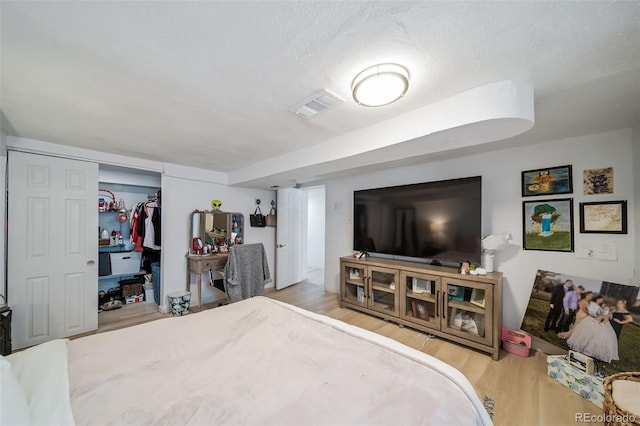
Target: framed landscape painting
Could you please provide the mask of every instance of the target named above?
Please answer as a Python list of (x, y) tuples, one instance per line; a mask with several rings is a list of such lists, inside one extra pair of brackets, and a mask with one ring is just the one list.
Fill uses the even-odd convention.
[(530, 170), (522, 172), (522, 196), (539, 196), (561, 194), (569, 194), (573, 192), (572, 177), (572, 165), (561, 166), (539, 169)]
[(560, 199), (537, 201), (523, 201), (523, 248), (527, 250), (540, 250), (570, 252), (574, 252), (573, 217), (573, 198)]

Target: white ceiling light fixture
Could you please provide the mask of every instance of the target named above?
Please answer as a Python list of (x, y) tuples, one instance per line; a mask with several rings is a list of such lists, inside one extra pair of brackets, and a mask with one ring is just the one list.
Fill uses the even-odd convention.
[(406, 68), (397, 64), (388, 63), (375, 65), (364, 70), (355, 77), (352, 83), (352, 91), (354, 100), (360, 105), (374, 107), (387, 105), (392, 103), (404, 96), (408, 89), (409, 85), (409, 74)]

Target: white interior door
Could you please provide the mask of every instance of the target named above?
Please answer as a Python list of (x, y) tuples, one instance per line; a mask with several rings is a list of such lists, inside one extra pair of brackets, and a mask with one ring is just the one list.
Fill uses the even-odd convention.
[(8, 301), (13, 310), (12, 333), (12, 342), (15, 349), (33, 345), (53, 339), (79, 334), (97, 329), (98, 256), (98, 216), (97, 211), (98, 167), (95, 163), (9, 151), (8, 156), (8, 281)]
[(302, 255), (303, 247), (302, 242), (303, 218), (302, 191), (295, 188), (286, 188), (277, 191), (277, 209), (278, 221), (276, 231), (276, 272), (275, 287), (278, 290), (299, 282), (302, 280)]

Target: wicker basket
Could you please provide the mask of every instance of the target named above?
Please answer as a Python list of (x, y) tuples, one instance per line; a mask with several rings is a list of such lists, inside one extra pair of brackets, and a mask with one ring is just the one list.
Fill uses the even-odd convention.
[(640, 426), (640, 413), (632, 413), (618, 406), (613, 398), (613, 382), (619, 380), (627, 380), (640, 382), (640, 372), (621, 372), (607, 377), (604, 381), (604, 398), (603, 409), (605, 417), (605, 425), (610, 426)]
[(139, 295), (144, 293), (143, 286), (143, 284), (136, 284), (122, 285), (122, 292), (124, 297), (130, 296), (134, 296)]
[(145, 280), (143, 276), (119, 281), (120, 288), (121, 288), (123, 297), (132, 296), (136, 296), (144, 293), (143, 285)]

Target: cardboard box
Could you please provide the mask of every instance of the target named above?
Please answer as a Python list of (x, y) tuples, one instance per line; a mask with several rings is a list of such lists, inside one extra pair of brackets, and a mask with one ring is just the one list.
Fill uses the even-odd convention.
[(604, 378), (591, 374), (586, 373), (571, 365), (564, 355), (547, 355), (548, 375), (565, 386), (577, 393), (600, 408), (603, 408), (604, 394), (604, 388), (603, 384)]
[(138, 295), (126, 296), (124, 297), (125, 301), (125, 304), (130, 304), (142, 302), (144, 301), (144, 294), (140, 294)]
[(129, 252), (124, 252), (110, 253), (111, 267), (111, 275), (137, 274), (140, 273), (142, 253), (140, 252), (131, 251)]

